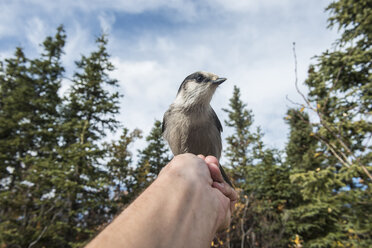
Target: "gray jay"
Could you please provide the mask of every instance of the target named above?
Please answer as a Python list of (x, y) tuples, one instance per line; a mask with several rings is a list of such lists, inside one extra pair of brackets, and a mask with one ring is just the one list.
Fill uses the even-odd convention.
[[(180, 86), (176, 98), (164, 115), (162, 126), (163, 136), (168, 143), (174, 155), (185, 153), (201, 154), (206, 156), (213, 155), (219, 160), (221, 156), (222, 145), (221, 138), (222, 126), (215, 112), (211, 107), (210, 102), (217, 87), (227, 79), (225, 78), (220, 78), (216, 75), (206, 72), (196, 72), (187, 76)], [(233, 186), (220, 164), (219, 166), (221, 173), (225, 181), (231, 186)]]

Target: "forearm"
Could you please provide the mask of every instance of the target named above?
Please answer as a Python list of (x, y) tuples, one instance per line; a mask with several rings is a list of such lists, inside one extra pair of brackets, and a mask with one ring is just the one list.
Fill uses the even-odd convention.
[(91, 247), (128, 247), (132, 248), (143, 247), (209, 247), (215, 233), (218, 227), (218, 209), (214, 207), (218, 204), (216, 199), (210, 191), (215, 190), (206, 181), (195, 181), (182, 174), (172, 173), (164, 173), (124, 211), (88, 246)]

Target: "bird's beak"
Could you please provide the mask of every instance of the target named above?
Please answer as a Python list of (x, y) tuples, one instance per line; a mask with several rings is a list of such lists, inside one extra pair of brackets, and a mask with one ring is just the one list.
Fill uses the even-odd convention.
[(224, 78), (217, 78), (217, 79), (212, 81), (212, 85), (213, 84), (219, 85), (228, 79)]

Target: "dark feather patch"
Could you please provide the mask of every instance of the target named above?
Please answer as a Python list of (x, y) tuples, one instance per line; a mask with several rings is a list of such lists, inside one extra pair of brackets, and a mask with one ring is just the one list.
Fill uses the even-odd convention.
[(223, 129), (220, 121), (214, 110), (212, 108), (212, 116), (214, 120), (214, 122), (218, 130), (221, 132), (223, 131)]
[(180, 86), (177, 93), (178, 95), (181, 90), (183, 86), (184, 87), (186, 83), (186, 82), (191, 81), (195, 81), (199, 83), (205, 82), (208, 81), (204, 74), (203, 74), (200, 72), (196, 72), (186, 77)]

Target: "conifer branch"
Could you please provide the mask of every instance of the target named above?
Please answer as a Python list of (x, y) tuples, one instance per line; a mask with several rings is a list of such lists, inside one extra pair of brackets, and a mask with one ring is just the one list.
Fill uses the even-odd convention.
[[(50, 220), (50, 224), (45, 226), (42, 231), (36, 239), (29, 244), (28, 248), (30, 248), (39, 242), (39, 241), (45, 233), (49, 227), (51, 225), (52, 225), (56, 217), (61, 213), (63, 209), (61, 207), (60, 211), (56, 212), (53, 216), (51, 222)], [(55, 207), (56, 206), (52, 206), (47, 212), (48, 212), (54, 209)]]
[(248, 208), (249, 202), (249, 197), (245, 197), (246, 201), (244, 208), (242, 220), (241, 218), (241, 233), (242, 231), (241, 240), (241, 248), (244, 248), (245, 238), (246, 235), (248, 231), (246, 232), (244, 228), (244, 225), (246, 220), (246, 216)]
[[(314, 136), (324, 143), (334, 156), (338, 159), (340, 163), (349, 168), (354, 163), (349, 159), (350, 155), (361, 167), (367, 176), (372, 180), (372, 176), (371, 175), (363, 164), (359, 164), (360, 159), (354, 155), (349, 146), (343, 141), (342, 134), (336, 131), (333, 131), (332, 128), (324, 118), (324, 114), (323, 113), (330, 96), (330, 92), (335, 88), (335, 86), (339, 80), (343, 67), (338, 70), (335, 80), (333, 80), (332, 86), (328, 92), (323, 106), (317, 106), (315, 109), (310, 102), (301, 91), (298, 86), (297, 63), (297, 57), (295, 47), (295, 41), (293, 44), (293, 52), (295, 67), (294, 71), (295, 73), (295, 84), (296, 90), (306, 103), (306, 107), (302, 104), (297, 103), (291, 100), (287, 96), (287, 100), (293, 104), (302, 106), (313, 111), (318, 116), (320, 123), (335, 139), (345, 150), (347, 154), (338, 149), (333, 145), (328, 142), (325, 138), (315, 133)], [(315, 127), (311, 122), (303, 119), (302, 116), (298, 115), (302, 120), (308, 124), (313, 128)]]
[(293, 42), (293, 52), (295, 67), (294, 71), (295, 73), (295, 84), (296, 90), (301, 96), (307, 104), (308, 106), (312, 108), (310, 103), (309, 101), (301, 91), (299, 88), (298, 84), (298, 80), (297, 65), (297, 58), (295, 46), (295, 42)]
[(82, 145), (84, 144), (85, 132), (88, 126), (88, 120), (86, 120), (85, 119), (84, 124), (80, 137), (80, 144)]

